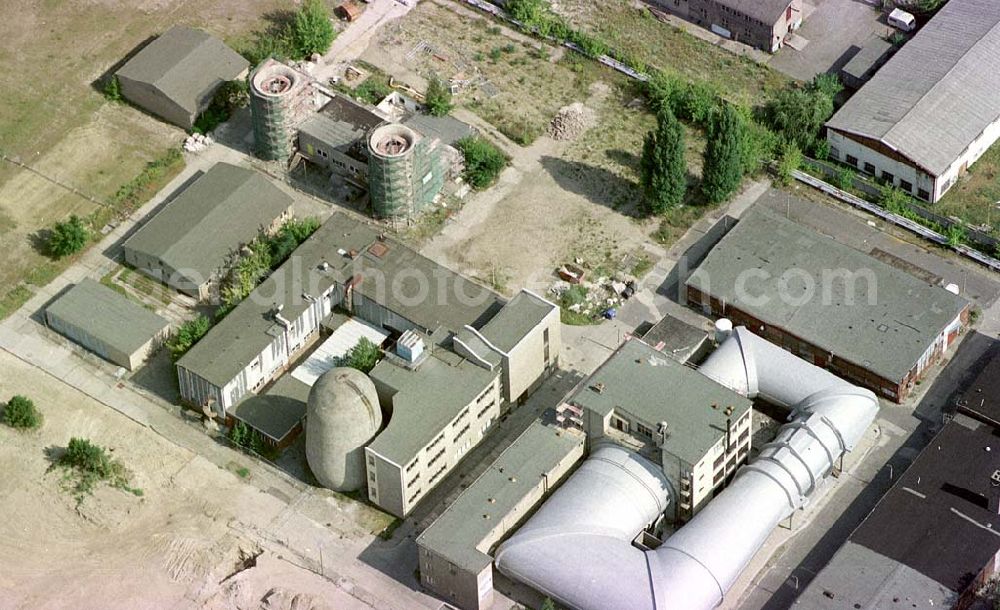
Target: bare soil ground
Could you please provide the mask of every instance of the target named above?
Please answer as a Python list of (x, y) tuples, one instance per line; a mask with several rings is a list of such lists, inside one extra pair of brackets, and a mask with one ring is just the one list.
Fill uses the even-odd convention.
[[(145, 163), (162, 155), (167, 148), (180, 145), (182, 131), (124, 104), (108, 104), (92, 84), (149, 38), (178, 23), (200, 27), (223, 37), (237, 35), (260, 26), (262, 13), (291, 4), (282, 0), (139, 0), (131, 3), (118, 0), (31, 0), (0, 0), (0, 59), (6, 68), (0, 73), (0, 91), (4, 91), (4, 103), (0, 105), (0, 151), (103, 201), (140, 171)], [(96, 209), (93, 203), (30, 172), (0, 160), (0, 248), (5, 254), (0, 276), (0, 299), (22, 280), (39, 286), (52, 276), (51, 264), (32, 243), (35, 233), (72, 214), (86, 215)]]
[[(288, 610), (298, 598), (296, 609), (367, 608), (335, 585), (268, 552), (244, 565), (244, 561), (264, 550), (253, 532), (273, 530), (273, 523), (286, 513), (286, 503), (248, 483), (231, 471), (221, 469), (204, 458), (182, 448), (0, 350), (0, 395), (4, 401), (17, 392), (32, 397), (45, 416), (45, 425), (36, 432), (20, 433), (0, 424), (0, 496), (4, 499), (0, 528), (0, 609), (51, 609), (74, 608), (141, 609), (150, 608), (257, 609)], [(106, 447), (132, 472), (132, 486), (143, 489), (142, 498), (110, 487), (100, 487), (80, 504), (60, 486), (61, 473), (50, 470), (47, 450), (63, 448), (72, 436), (84, 437)], [(331, 513), (345, 538), (370, 539), (365, 515)]]

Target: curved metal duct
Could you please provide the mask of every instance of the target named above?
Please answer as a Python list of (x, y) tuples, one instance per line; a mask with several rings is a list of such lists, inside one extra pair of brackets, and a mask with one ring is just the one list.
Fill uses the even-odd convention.
[(792, 407), (791, 419), (752, 464), (742, 467), (729, 487), (655, 551), (643, 552), (630, 544), (635, 535), (658, 515), (644, 494), (659, 485), (665, 494), (668, 488), (659, 467), (619, 447), (613, 455), (608, 446), (597, 450), (515, 535), (501, 546), (495, 558), (499, 571), (531, 586), (566, 605), (583, 610), (627, 609), (631, 610), (706, 609), (717, 606), (775, 526), (805, 504), (844, 453), (851, 450), (877, 415), (878, 401), (873, 393), (852, 385), (739, 327), (700, 368), (702, 373), (737, 392)]

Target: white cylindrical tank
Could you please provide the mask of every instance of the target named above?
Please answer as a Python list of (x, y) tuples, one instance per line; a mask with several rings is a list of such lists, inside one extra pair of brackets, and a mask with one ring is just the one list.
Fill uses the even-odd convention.
[(367, 375), (353, 368), (333, 368), (319, 377), (313, 386), (308, 399), (306, 426), (306, 457), (311, 470), (321, 484), (334, 491), (354, 491), (362, 488), (366, 480), (364, 447), (375, 435), (381, 427), (382, 419), (376, 388)]
[(721, 318), (715, 322), (715, 342), (720, 344), (726, 341), (731, 335), (733, 331), (733, 324), (729, 319)]
[(954, 283), (949, 283), (945, 288), (947, 291), (952, 293), (956, 295), (960, 295), (960, 289), (958, 285)]

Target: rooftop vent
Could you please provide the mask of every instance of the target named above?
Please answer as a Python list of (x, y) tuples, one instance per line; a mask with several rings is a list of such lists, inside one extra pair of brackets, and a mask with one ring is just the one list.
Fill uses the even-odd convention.
[(415, 332), (411, 330), (406, 330), (397, 342), (396, 352), (399, 357), (411, 363), (416, 361), (424, 351), (425, 347), (423, 339)]

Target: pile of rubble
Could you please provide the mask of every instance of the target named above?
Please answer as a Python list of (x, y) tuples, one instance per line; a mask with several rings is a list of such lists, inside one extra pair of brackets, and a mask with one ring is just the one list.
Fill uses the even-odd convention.
[(561, 108), (550, 124), (548, 132), (551, 137), (556, 140), (573, 140), (580, 136), (589, 126), (593, 118), (593, 112), (581, 103), (577, 102), (568, 106)]
[(214, 144), (214, 139), (209, 135), (195, 133), (186, 138), (183, 145), (184, 150), (188, 152), (199, 152)]

